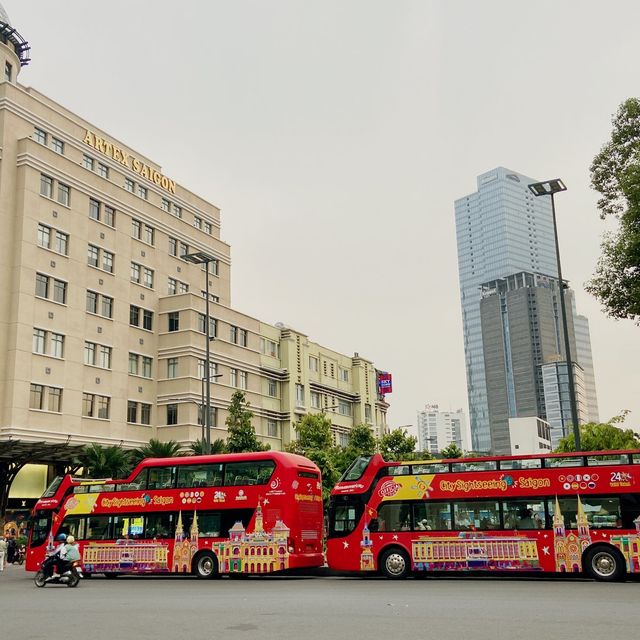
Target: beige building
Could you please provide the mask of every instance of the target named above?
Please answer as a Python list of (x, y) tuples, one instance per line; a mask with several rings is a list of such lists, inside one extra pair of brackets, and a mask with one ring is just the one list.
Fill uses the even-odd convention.
[(187, 443), (200, 438), (199, 414), (205, 369), (205, 270), (180, 258), (184, 254), (202, 250), (214, 258), (209, 270), (212, 375), (211, 402), (215, 410), (211, 440), (226, 437), (225, 420), (231, 396), (236, 389), (244, 389), (255, 415), (253, 424), (259, 437), (277, 450), (296, 437), (292, 426), (304, 413), (325, 410), (332, 419), (337, 442), (343, 442), (351, 426), (366, 421), (378, 436), (385, 428), (386, 401), (377, 392), (375, 366), (357, 354), (348, 357), (309, 341), (308, 336), (287, 327), (269, 325), (231, 308), (230, 246), (221, 239), (220, 210), (165, 175), (159, 164), (33, 89), (17, 84), (18, 71), (28, 62), (28, 44), (8, 26), (9, 20), (0, 6), (0, 64), (5, 71), (0, 87), (0, 216), (3, 232), (0, 238), (0, 406), (0, 448), (3, 443), (89, 444), (140, 446), (153, 437)]

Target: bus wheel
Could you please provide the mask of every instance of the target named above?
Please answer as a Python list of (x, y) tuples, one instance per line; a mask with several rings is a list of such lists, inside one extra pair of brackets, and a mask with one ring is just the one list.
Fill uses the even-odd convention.
[(218, 566), (217, 557), (212, 552), (204, 551), (196, 556), (193, 562), (193, 574), (194, 572), (199, 579), (209, 579), (218, 576)]
[(410, 572), (410, 560), (406, 550), (395, 547), (385, 551), (381, 557), (379, 566), (381, 571), (387, 578), (394, 579), (402, 579), (407, 577)]
[(585, 571), (589, 577), (599, 581), (623, 581), (625, 573), (625, 566), (624, 559), (618, 551), (608, 546), (600, 545), (602, 546), (596, 546), (589, 550), (585, 556), (584, 561)]

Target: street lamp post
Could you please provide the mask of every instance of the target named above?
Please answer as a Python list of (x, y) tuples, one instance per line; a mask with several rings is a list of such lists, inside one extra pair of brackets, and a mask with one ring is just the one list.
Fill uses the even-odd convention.
[(211, 379), (210, 368), (210, 341), (214, 338), (210, 335), (209, 304), (209, 264), (217, 259), (213, 256), (203, 251), (192, 252), (181, 256), (184, 260), (193, 264), (204, 264), (206, 276), (205, 280), (206, 284), (205, 289), (205, 335), (206, 350), (205, 365), (203, 404), (204, 420), (203, 419), (204, 437), (204, 450), (205, 454), (209, 454), (211, 450), (211, 441), (210, 406), (211, 402), (210, 383)]
[(528, 188), (536, 197), (549, 195), (551, 198), (554, 235), (558, 275), (558, 279), (563, 327), (564, 341), (568, 380), (570, 404), (576, 452), (581, 450), (580, 432), (576, 400), (572, 358), (570, 346), (563, 279), (562, 274), (554, 198), (554, 194), (559, 192), (566, 191), (566, 187), (560, 178), (529, 184)]

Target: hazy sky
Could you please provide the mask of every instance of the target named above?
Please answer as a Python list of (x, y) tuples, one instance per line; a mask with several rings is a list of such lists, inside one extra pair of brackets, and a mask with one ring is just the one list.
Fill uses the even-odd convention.
[(604, 225), (595, 207), (597, 196), (589, 187), (589, 163), (610, 134), (612, 115), (625, 98), (639, 95), (640, 1), (584, 1), (239, 0), (166, 1), (2, 0), (13, 24), (32, 46), (32, 61), (19, 78), (162, 165), (165, 174), (222, 208), (222, 238), (232, 246), (232, 306), (269, 323), (282, 322), (308, 334), (310, 340), (351, 355), (355, 350), (394, 375), (389, 425), (416, 424), (416, 411), (431, 401), (445, 408), (467, 408), (453, 200), (476, 190), (476, 175), (501, 165), (539, 179), (562, 177), (569, 190), (556, 198), (563, 272), (576, 290), (578, 311), (589, 317), (601, 419), (607, 419), (623, 409), (633, 410), (628, 426), (640, 427), (640, 327), (608, 319), (582, 287), (594, 270)]

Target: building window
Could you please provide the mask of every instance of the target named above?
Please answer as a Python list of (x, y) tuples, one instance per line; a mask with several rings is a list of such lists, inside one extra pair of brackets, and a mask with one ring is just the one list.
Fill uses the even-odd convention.
[(168, 404), (166, 409), (167, 413), (166, 424), (169, 425), (174, 425), (178, 424), (178, 404)]
[(173, 278), (169, 277), (168, 280), (168, 293), (169, 295), (173, 295), (177, 293), (177, 280)]
[(138, 196), (141, 198), (146, 200), (148, 196), (148, 193), (147, 188), (141, 185), (138, 185)]
[(30, 386), (30, 395), (29, 408), (41, 410), (43, 407), (43, 403), (44, 389), (43, 385), (35, 384), (32, 383)]
[(144, 227), (144, 233), (143, 240), (147, 243), (151, 245), (155, 245), (154, 244), (155, 231), (154, 228), (150, 226), (145, 224)]
[(83, 157), (83, 162), (82, 160), (83, 167), (89, 170), (93, 170), (94, 168), (94, 159), (88, 155), (84, 154)]
[(179, 331), (179, 312), (170, 312), (168, 315), (168, 331), (170, 332)]
[(154, 282), (154, 272), (151, 268), (143, 267), (143, 285), (148, 288), (153, 288)]
[(64, 255), (68, 255), (68, 240), (69, 236), (65, 233), (60, 231), (56, 231), (55, 237), (54, 250), (58, 253)]
[(148, 356), (145, 356), (133, 353), (129, 353), (129, 373), (133, 375), (139, 375), (147, 378), (151, 378), (152, 370), (152, 358)]
[(99, 248), (89, 244), (88, 249), (88, 265), (95, 267), (98, 267), (99, 261)]
[(86, 300), (86, 311), (90, 313), (102, 315), (104, 317), (109, 318), (113, 318), (113, 298), (108, 296), (102, 295), (87, 289)]
[(57, 199), (59, 203), (65, 206), (70, 206), (70, 188), (66, 185), (58, 182), (58, 197)]
[(108, 179), (109, 175), (109, 168), (105, 165), (101, 163), (98, 163), (98, 174), (103, 178)]
[(98, 201), (90, 198), (89, 203), (89, 218), (96, 220), (100, 220), (100, 213), (101, 203)]
[(169, 358), (167, 361), (167, 378), (176, 378), (178, 374), (178, 358)]
[(141, 281), (141, 267), (140, 265), (135, 263), (131, 263), (131, 274), (130, 278), (132, 282), (136, 283), (140, 283)]
[(136, 424), (137, 420), (137, 409), (138, 403), (134, 401), (128, 401), (127, 406), (127, 422)]
[(177, 251), (178, 243), (177, 239), (172, 237), (169, 237), (169, 254), (173, 256), (177, 256), (178, 255)]
[(247, 346), (247, 330), (234, 326), (230, 326), (230, 341), (235, 344), (242, 346)]
[(339, 368), (339, 380), (345, 382), (349, 382), (349, 370), (344, 368)]
[(143, 329), (151, 331), (153, 327), (153, 312), (145, 309), (143, 309)]
[(130, 316), (129, 323), (130, 325), (138, 327), (139, 325), (140, 313), (141, 309), (134, 305), (130, 305)]
[(185, 255), (189, 253), (189, 245), (183, 242), (179, 242), (179, 248), (178, 253), (179, 257), (183, 258), (184, 256)]
[(66, 304), (67, 284), (66, 282), (60, 280), (54, 279), (53, 282), (53, 301), (62, 304)]
[(142, 239), (142, 224), (139, 220), (133, 219), (132, 220), (132, 237), (138, 239)]
[(62, 388), (48, 387), (48, 410), (51, 412), (61, 413), (62, 409)]
[(133, 353), (129, 353), (129, 374), (138, 375), (139, 366), (138, 368), (139, 359), (138, 355)]
[(132, 179), (126, 178), (124, 187), (128, 192), (133, 193), (135, 192), (135, 183)]
[(320, 393), (314, 391), (310, 391), (310, 399), (311, 407), (317, 409), (321, 408), (321, 397)]
[(248, 388), (248, 376), (247, 372), (243, 371), (239, 371), (239, 388), (245, 390)]
[(372, 412), (371, 405), (369, 404), (365, 404), (364, 411), (365, 409), (365, 420), (368, 424), (372, 422)]
[(51, 227), (46, 226), (39, 223), (37, 234), (37, 241), (39, 246), (46, 248), (50, 248)]
[(104, 211), (104, 223), (111, 227), (115, 227), (115, 209), (105, 204)]
[(237, 387), (238, 381), (238, 373), (237, 369), (231, 367), (230, 372), (230, 385), (233, 387)]
[(141, 374), (143, 377), (150, 378), (152, 377), (152, 358), (148, 356), (141, 356), (142, 366), (142, 372)]
[(279, 437), (279, 433), (278, 424), (275, 420), (269, 419), (267, 421), (267, 435), (270, 437)]
[(45, 131), (35, 126), (34, 130), (33, 139), (37, 142), (43, 145), (46, 145), (47, 141), (47, 135)]
[[(209, 317), (209, 337), (217, 337), (217, 321), (214, 317)], [(205, 314), (198, 314), (198, 328), (199, 332), (204, 334), (206, 332), (205, 321)]]
[(44, 298), (48, 298), (49, 282), (49, 277), (45, 275), (41, 274), (36, 274), (36, 286), (35, 293), (36, 297)]
[(318, 358), (313, 356), (309, 356), (309, 367), (310, 371), (314, 372), (318, 372), (319, 368), (319, 360)]
[(211, 235), (212, 233), (212, 226), (210, 222), (205, 221), (203, 226), (203, 230), (208, 234)]
[(62, 358), (64, 357), (64, 342), (65, 338), (64, 335), (56, 333), (50, 333), (50, 341), (51, 357)]
[[(198, 359), (198, 366), (197, 375), (200, 380), (203, 380), (205, 377), (205, 360), (201, 359)], [(218, 375), (218, 368), (216, 363), (210, 361), (209, 374), (210, 379), (215, 379)]]
[[(208, 263), (208, 267), (206, 262), (201, 267), (204, 272), (208, 269), (208, 273), (212, 275), (219, 276), (219, 259), (213, 259)], [(203, 292), (203, 297), (205, 294)]]
[(199, 217), (194, 215), (193, 226), (198, 229), (202, 229), (202, 219)]
[(352, 406), (350, 402), (348, 402), (340, 400), (339, 403), (338, 410), (340, 415), (347, 416), (351, 416), (352, 414)]
[(46, 331), (41, 329), (34, 328), (33, 337), (33, 342), (32, 349), (34, 353), (45, 354), (45, 343)]
[(95, 394), (87, 393), (83, 393), (83, 416), (88, 417), (104, 419), (109, 419), (110, 407), (110, 398)]
[(107, 272), (113, 273), (114, 269), (114, 254), (103, 249), (102, 265), (102, 269)]
[(86, 296), (86, 311), (92, 313), (97, 314), (98, 306), (98, 293), (94, 292), (88, 290)]
[(295, 386), (296, 396), (296, 406), (300, 407), (304, 407), (304, 386), (300, 384), (296, 384)]
[(107, 369), (111, 369), (111, 360), (112, 348), (101, 344), (99, 349), (97, 366), (101, 368)]
[(173, 206), (173, 213), (176, 217), (181, 218), (182, 218), (182, 208), (179, 206), (175, 204)]
[(272, 379), (268, 379), (267, 383), (268, 385), (268, 395), (271, 397), (277, 397), (278, 387), (278, 385), (276, 381)]
[(113, 298), (102, 295), (102, 309), (101, 316), (108, 318), (113, 318)]
[(145, 403), (140, 403), (140, 423), (144, 425), (151, 425), (151, 404)]
[(188, 293), (189, 289), (189, 285), (188, 284), (183, 282), (180, 282), (178, 283), (179, 287), (179, 293)]
[(261, 350), (262, 354), (267, 355), (273, 357), (278, 357), (278, 345), (275, 341), (264, 338), (260, 339)]
[(170, 212), (171, 206), (171, 202), (165, 198), (161, 198), (161, 209), (166, 212)]
[(41, 174), (40, 190), (40, 194), (48, 198), (52, 198), (53, 188), (53, 179), (48, 176)]
[(63, 154), (64, 152), (64, 142), (61, 140), (52, 136), (51, 141), (51, 147), (53, 151), (59, 154)]

